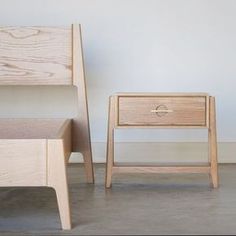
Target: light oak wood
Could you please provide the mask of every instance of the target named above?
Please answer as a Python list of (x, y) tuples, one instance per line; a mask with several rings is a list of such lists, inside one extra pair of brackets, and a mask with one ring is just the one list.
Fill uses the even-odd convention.
[(47, 141), (48, 149), (47, 176), (48, 180), (47, 182), (47, 186), (54, 188), (57, 196), (58, 205), (59, 207), (59, 211), (63, 229), (71, 229), (71, 222), (70, 213), (69, 200), (68, 187), (66, 171), (66, 154), (64, 148), (64, 140), (57, 140), (53, 140), (51, 139)]
[(165, 126), (165, 125), (176, 126), (206, 126), (206, 97), (183, 97), (177, 96), (163, 97), (142, 96), (136, 97), (127, 97), (119, 96), (119, 125), (138, 126), (150, 126), (154, 125), (156, 126), (160, 125)]
[[(189, 125), (183, 125), (179, 126), (175, 125), (150, 125), (146, 126), (138, 125), (132, 125), (132, 128), (135, 129), (164, 129), (162, 128), (167, 129), (191, 129), (189, 128), (194, 129), (205, 129), (208, 127), (206, 126), (199, 126), (193, 125), (195, 126)], [(117, 123), (116, 126), (116, 128), (123, 129), (128, 129), (131, 127), (127, 125), (122, 125), (122, 126)]]
[(69, 119), (0, 119), (0, 152), (1, 156), (0, 175), (0, 186), (45, 186), (46, 182), (47, 152), (47, 139), (51, 138), (56, 139), (61, 137), (62, 129), (65, 133), (64, 126), (69, 126), (71, 122)]
[(215, 99), (214, 97), (210, 97), (210, 119), (209, 138), (209, 153), (211, 166), (210, 175), (211, 173), (212, 184), (214, 188), (218, 188), (219, 183), (218, 176), (218, 168), (217, 151), (217, 147), (216, 128), (216, 120), (215, 103)]
[(77, 116), (73, 117), (72, 132), (72, 152), (81, 152), (83, 155), (87, 179), (88, 183), (94, 183), (94, 177), (91, 142), (86, 89), (82, 44), (81, 28), (79, 24), (74, 24), (70, 27), (0, 27), (0, 85), (74, 85), (77, 89), (77, 105), (78, 109)]
[(50, 119), (27, 118), (26, 118), (1, 118), (0, 121), (0, 139), (29, 139), (56, 138), (60, 137), (60, 129), (62, 129), (63, 128), (65, 123), (71, 122), (71, 119), (52, 118)]
[(72, 85), (72, 53), (71, 46), (71, 28), (56, 27), (0, 27), (0, 85), (51, 85), (58, 84)]
[[(195, 167), (210, 167), (210, 164), (206, 162), (170, 162), (159, 162), (159, 159), (158, 162), (137, 162), (139, 163), (133, 162), (114, 162), (114, 167), (135, 167), (150, 167), (154, 166), (159, 167)], [(136, 142), (135, 147), (137, 144)], [(179, 147), (179, 142), (178, 145)]]
[(207, 93), (191, 92), (192, 93), (184, 92), (185, 93), (177, 92), (170, 93), (166, 92), (132, 92), (122, 92), (114, 94), (114, 96), (118, 96), (135, 97), (146, 96), (151, 97), (149, 96), (158, 97), (192, 97), (201, 97), (203, 96), (206, 97), (210, 95)]
[(0, 152), (1, 156), (0, 175), (0, 186), (44, 186), (53, 187), (55, 190), (57, 195), (60, 215), (63, 229), (70, 229), (71, 225), (68, 195), (68, 191), (66, 173), (66, 163), (71, 153), (71, 119), (1, 119), (0, 120)]
[(66, 165), (72, 151), (79, 151), (83, 154), (84, 158), (86, 173), (88, 182), (93, 183), (94, 181), (88, 112), (86, 88), (83, 63), (83, 57), (80, 25), (73, 25), (69, 27), (0, 27), (0, 85), (68, 85), (77, 87), (78, 107), (78, 116), (67, 119), (0, 119), (0, 186), (42, 186), (53, 187), (56, 192), (63, 229), (71, 229), (71, 224), (68, 191), (66, 172)]
[(109, 114), (108, 121), (109, 119), (108, 125), (107, 144), (107, 152), (106, 161), (107, 165), (106, 170), (106, 181), (105, 179), (106, 184), (106, 188), (111, 188), (112, 172), (114, 164), (114, 137), (115, 119), (115, 113), (116, 115), (115, 106), (115, 97), (110, 97), (109, 100)]
[(78, 103), (78, 116), (73, 118), (73, 124), (72, 122), (73, 127), (72, 131), (73, 139), (73, 151), (80, 151), (83, 155), (87, 179), (87, 183), (94, 183), (94, 174), (92, 157), (92, 153), (90, 133), (89, 117), (88, 112), (87, 96), (87, 92), (85, 80), (85, 73), (84, 69), (82, 44), (81, 29), (79, 25), (73, 25), (73, 85), (77, 87)]
[(210, 96), (206, 96), (206, 126), (208, 129), (209, 131), (209, 126), (210, 120), (209, 122), (210, 110), (209, 104), (210, 102)]
[(59, 130), (57, 134), (57, 139), (59, 139), (59, 138), (63, 140), (63, 149), (66, 162), (66, 164), (69, 160), (72, 150), (72, 137), (71, 133), (72, 127), (72, 121), (67, 119), (66, 119), (63, 124)]
[(209, 173), (210, 167), (204, 166), (199, 166), (201, 167), (195, 166), (114, 166), (113, 165), (112, 170), (114, 174), (117, 173)]
[(72, 132), (72, 152), (80, 152), (83, 154), (87, 179), (88, 183), (94, 183), (94, 177), (92, 155), (88, 109), (84, 68), (81, 31), (81, 26), (74, 23), (71, 27), (0, 27), (0, 85), (73, 85), (77, 87), (78, 109), (77, 117), (73, 117)]
[[(110, 189), (111, 185), (112, 175), (116, 173), (207, 173), (211, 175), (212, 181), (215, 188), (218, 186), (217, 159), (216, 127), (215, 116), (215, 107), (214, 98), (205, 93), (142, 93), (120, 93), (110, 97), (109, 109), (107, 151), (106, 180), (105, 187)], [(198, 129), (207, 128), (209, 132), (209, 163), (206, 165), (175, 165), (171, 166), (157, 165), (122, 165), (116, 163), (114, 164), (114, 128), (196, 128)], [(160, 116), (156, 116), (156, 110), (160, 113), (165, 113)]]
[(23, 139), (0, 139), (0, 158), (1, 162), (0, 167), (0, 187), (15, 186), (45, 186), (46, 184), (46, 139), (37, 139), (33, 140)]

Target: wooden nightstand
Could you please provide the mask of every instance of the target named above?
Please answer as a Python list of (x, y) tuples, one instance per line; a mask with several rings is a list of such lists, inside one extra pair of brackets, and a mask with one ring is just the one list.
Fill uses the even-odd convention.
[[(107, 189), (111, 187), (112, 173), (123, 173), (127, 172), (134, 173), (142, 173), (146, 172), (155, 173), (209, 173), (211, 177), (213, 187), (218, 188), (218, 175), (217, 152), (216, 127), (215, 114), (215, 98), (205, 93), (125, 93), (110, 96), (109, 105), (108, 136), (107, 145), (106, 185)], [(209, 164), (204, 166), (148, 166), (144, 165), (128, 166), (114, 164), (114, 128), (204, 128), (208, 129), (209, 155)]]

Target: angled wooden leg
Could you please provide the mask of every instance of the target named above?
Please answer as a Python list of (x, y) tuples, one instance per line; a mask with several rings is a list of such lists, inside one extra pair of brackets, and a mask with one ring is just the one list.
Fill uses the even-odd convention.
[(114, 164), (114, 135), (115, 117), (115, 104), (114, 97), (110, 97), (109, 104), (109, 112), (108, 125), (107, 144), (106, 170), (106, 177), (105, 184), (106, 188), (110, 188), (111, 187), (112, 175), (112, 168)]
[(84, 162), (86, 177), (88, 183), (94, 183), (94, 170), (93, 165), (92, 154), (90, 136), (89, 127), (87, 121), (83, 121), (81, 117), (81, 120), (73, 119), (72, 124), (72, 139), (73, 151), (82, 153)]
[(88, 183), (92, 183), (93, 185), (94, 181), (94, 174), (93, 165), (92, 156), (91, 147), (86, 151), (82, 152), (84, 161), (86, 175), (87, 181)]
[(50, 187), (54, 188), (56, 193), (58, 204), (60, 216), (62, 227), (64, 229), (71, 229), (71, 219), (70, 212), (69, 199), (68, 188), (66, 170), (66, 162), (64, 153), (63, 142), (62, 140), (48, 140), (48, 181), (47, 185)]
[(218, 170), (217, 151), (217, 146), (216, 127), (216, 120), (215, 103), (215, 99), (214, 97), (210, 97), (210, 101), (209, 106), (210, 104), (209, 125), (209, 150), (210, 164), (211, 170), (210, 168), (210, 173), (213, 187), (216, 188), (218, 188), (219, 183), (218, 176)]

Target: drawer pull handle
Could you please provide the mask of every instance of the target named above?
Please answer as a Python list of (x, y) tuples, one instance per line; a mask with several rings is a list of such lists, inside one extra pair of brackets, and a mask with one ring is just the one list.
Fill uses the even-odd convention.
[(174, 111), (172, 110), (152, 110), (149, 112), (156, 113), (170, 113)]
[(152, 112), (150, 113), (154, 113), (158, 116), (161, 117), (167, 115), (168, 113), (172, 113), (174, 111), (170, 109), (168, 109), (168, 107), (166, 105), (162, 104), (160, 105), (158, 105), (154, 111), (154, 109), (150, 111)]

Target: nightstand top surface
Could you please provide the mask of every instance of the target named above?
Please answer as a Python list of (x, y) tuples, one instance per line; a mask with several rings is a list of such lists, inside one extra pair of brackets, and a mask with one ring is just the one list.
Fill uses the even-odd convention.
[(120, 93), (115, 93), (114, 96), (176, 96), (174, 97), (179, 96), (183, 97), (184, 96), (188, 97), (197, 96), (209, 96), (209, 94), (208, 93), (192, 92), (194, 93), (185, 92), (187, 93), (181, 92), (175, 92), (171, 93), (167, 92), (169, 93), (163, 92), (158, 93), (150, 92), (118, 92)]

